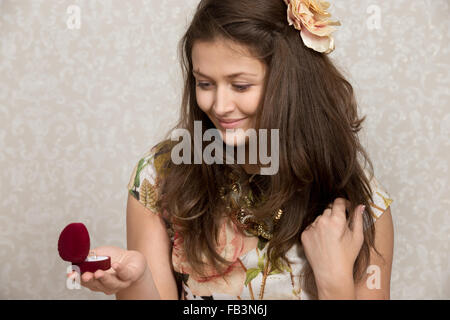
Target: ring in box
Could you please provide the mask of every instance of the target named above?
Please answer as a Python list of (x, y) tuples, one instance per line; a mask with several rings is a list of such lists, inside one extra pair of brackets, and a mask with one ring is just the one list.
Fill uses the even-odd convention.
[(59, 254), (63, 260), (70, 262), (80, 268), (80, 274), (87, 272), (91, 272), (93, 273), (97, 270), (108, 270), (111, 266), (111, 260), (109, 256), (102, 256), (90, 255), (90, 239), (88, 231), (86, 227), (83, 223), (71, 223), (64, 228), (59, 237), (58, 244), (58, 250)]

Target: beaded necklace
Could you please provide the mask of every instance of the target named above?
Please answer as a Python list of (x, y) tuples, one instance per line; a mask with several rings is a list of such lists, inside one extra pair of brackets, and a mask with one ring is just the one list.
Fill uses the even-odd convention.
[[(254, 215), (249, 213), (248, 209), (252, 208), (256, 205), (251, 188), (248, 193), (248, 194), (241, 198), (242, 188), (240, 183), (235, 175), (231, 174), (229, 176), (232, 181), (231, 185), (224, 187), (220, 187), (219, 191), (220, 197), (222, 200), (226, 201), (226, 194), (230, 192), (231, 204), (226, 206), (226, 209), (229, 210), (229, 214), (234, 223), (248, 236), (255, 236), (262, 237), (269, 240), (273, 237), (273, 229), (280, 219), (283, 213), (281, 208), (275, 211), (273, 215), (267, 219), (259, 219)], [(253, 174), (249, 180), (249, 182), (252, 180), (255, 174)]]

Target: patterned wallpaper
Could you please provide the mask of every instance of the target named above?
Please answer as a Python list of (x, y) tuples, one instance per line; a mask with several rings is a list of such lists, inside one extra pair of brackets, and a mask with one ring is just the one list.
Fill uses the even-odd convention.
[[(85, 288), (70, 291), (66, 286), (66, 263), (58, 257), (57, 240), (61, 229), (70, 222), (81, 221), (89, 228), (92, 246), (111, 245), (126, 247), (126, 187), (136, 161), (152, 145), (157, 142), (177, 118), (181, 92), (181, 80), (176, 51), (178, 41), (187, 25), (198, 0), (137, 0), (133, 1), (105, 0), (50, 0), (0, 0), (0, 299), (115, 299), (100, 293), (94, 293)], [(331, 13), (343, 23), (335, 37), (337, 47), (331, 56), (344, 71), (355, 89), (362, 113), (368, 116), (362, 138), (374, 162), (376, 176), (393, 198), (392, 212), (395, 230), (395, 244), (391, 288), (391, 299), (450, 299), (449, 245), (450, 223), (448, 210), (450, 206), (449, 167), (450, 145), (450, 56), (449, 52), (450, 12), (448, 0), (332, 0)]]

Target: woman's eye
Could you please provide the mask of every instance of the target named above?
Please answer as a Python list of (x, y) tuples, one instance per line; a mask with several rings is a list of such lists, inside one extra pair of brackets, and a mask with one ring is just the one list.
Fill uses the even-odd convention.
[(199, 83), (196, 85), (202, 89), (206, 89), (209, 85), (209, 83)]
[[(246, 90), (252, 86), (250, 85), (233, 85), (233, 86), (237, 91), (242, 92)], [(210, 83), (197, 83), (197, 87), (199, 87), (204, 90), (208, 90), (207, 89), (212, 86), (211, 85)]]
[(251, 87), (251, 85), (234, 85), (235, 88), (239, 91), (244, 91)]

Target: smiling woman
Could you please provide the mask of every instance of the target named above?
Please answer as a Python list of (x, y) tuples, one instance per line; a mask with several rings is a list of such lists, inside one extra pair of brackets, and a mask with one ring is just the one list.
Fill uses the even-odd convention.
[(232, 140), (227, 137), (225, 129), (235, 129), (239, 128), (245, 130), (256, 127), (257, 111), (263, 96), (266, 67), (263, 62), (251, 56), (250, 52), (245, 47), (223, 39), (219, 39), (210, 42), (202, 41), (195, 41), (192, 51), (193, 74), (197, 82), (196, 99), (199, 108), (204, 112), (219, 131), (225, 143), (239, 145), (243, 143), (244, 137), (240, 136)]
[[(183, 299), (306, 299), (389, 297), (390, 270), (392, 261), (393, 230), (389, 207), (392, 201), (373, 175), (371, 163), (357, 136), (364, 119), (359, 117), (351, 84), (345, 79), (326, 54), (334, 49), (334, 41), (330, 34), (337, 23), (326, 23), (328, 4), (322, 1), (224, 0), (202, 0), (180, 44), (181, 64), (185, 83), (179, 123), (168, 132), (168, 136), (178, 129), (187, 130), (190, 147), (184, 152), (193, 159), (200, 140), (200, 151), (208, 147), (200, 135), (210, 129), (218, 129), (224, 145), (233, 148), (250, 148), (246, 134), (240, 134), (236, 139), (226, 131), (232, 129), (250, 130), (279, 129), (279, 139), (265, 144), (278, 144), (279, 170), (272, 175), (261, 175), (262, 164), (201, 163), (197, 164), (173, 163), (171, 155), (177, 143), (168, 138), (155, 146), (138, 162), (128, 184), (130, 208), (145, 207), (150, 213), (133, 209), (129, 213), (129, 247), (142, 252), (146, 257), (161, 298), (177, 296)], [(366, 270), (373, 270), (373, 265), (378, 265), (382, 282), (373, 292), (364, 285)], [(167, 235), (160, 234), (161, 224), (167, 228)], [(158, 215), (153, 228), (149, 221)], [(172, 283), (178, 284), (176, 293)]]

